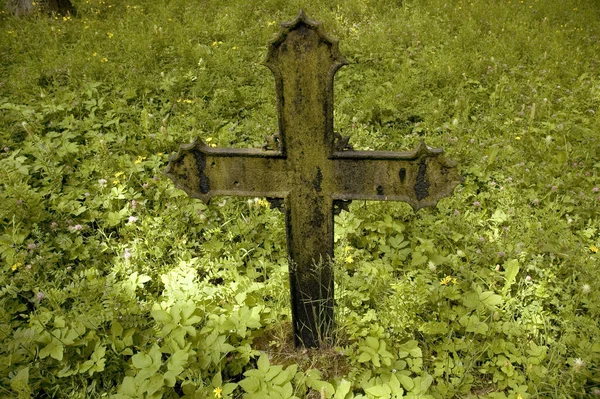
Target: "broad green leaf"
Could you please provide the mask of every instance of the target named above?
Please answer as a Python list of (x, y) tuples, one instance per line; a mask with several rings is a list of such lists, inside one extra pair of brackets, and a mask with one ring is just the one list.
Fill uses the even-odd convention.
[(503, 294), (506, 295), (512, 285), (515, 281), (520, 268), (518, 259), (512, 259), (504, 264), (505, 272), (505, 280), (506, 278), (505, 284), (503, 288)]
[(149, 354), (152, 359), (153, 366), (157, 369), (159, 368), (162, 363), (161, 358), (162, 360), (162, 353), (159, 346), (156, 344), (154, 344), (151, 349), (149, 353)]
[(428, 256), (428, 260), (434, 263), (434, 265), (438, 265), (442, 264), (447, 261), (447, 258), (441, 255), (436, 253), (433, 253)]
[(328, 382), (320, 380), (310, 380), (312, 381), (307, 381), (307, 385), (311, 388), (318, 392), (325, 392), (326, 397), (330, 397), (334, 394), (335, 390), (334, 386)]
[(160, 305), (155, 305), (151, 312), (152, 317), (157, 321), (166, 324), (171, 322), (172, 321), (172, 317), (169, 313), (164, 310), (163, 310), (158, 307)]
[(376, 385), (365, 389), (365, 392), (369, 394), (379, 398), (384, 397), (388, 398), (391, 394), (391, 390), (389, 386), (385, 385)]
[(182, 321), (184, 321), (191, 317), (195, 310), (196, 310), (196, 306), (194, 302), (190, 300), (190, 301), (185, 302), (181, 308), (181, 315)]
[(277, 365), (274, 365), (270, 366), (266, 373), (265, 372), (264, 377), (265, 381), (270, 381), (282, 371), (282, 366)]
[(431, 375), (427, 374), (426, 375), (415, 378), (415, 384), (417, 384), (419, 388), (419, 393), (424, 394), (422, 393), (428, 392), (427, 391), (433, 382), (433, 378)]
[(111, 333), (113, 337), (120, 337), (123, 331), (123, 327), (122, 326), (119, 322), (115, 321), (113, 321), (111, 328)]
[(170, 370), (168, 370), (164, 375), (164, 382), (167, 387), (174, 387), (176, 383), (176, 373)]
[(64, 348), (61, 342), (54, 338), (40, 351), (40, 358), (44, 358), (49, 356), (59, 361), (63, 360), (63, 350)]
[(406, 391), (410, 391), (414, 388), (415, 384), (412, 378), (404, 374), (398, 373), (396, 376), (399, 381), (402, 385)]
[(239, 385), (243, 388), (245, 392), (250, 393), (252, 393), (258, 391), (260, 387), (260, 383), (258, 378), (254, 377), (248, 377), (239, 382)]
[(12, 377), (10, 381), (10, 385), (14, 392), (18, 392), (26, 390), (28, 386), (29, 378), (29, 367), (25, 367), (20, 369), (18, 373), (13, 377)]
[(345, 399), (345, 397), (350, 391), (352, 386), (351, 382), (344, 379), (342, 379), (337, 388), (334, 397), (334, 399)]
[(508, 218), (506, 214), (501, 209), (497, 209), (491, 217), (490, 220), (498, 224), (504, 223)]
[(368, 361), (371, 360), (372, 357), (371, 354), (370, 354), (366, 352), (363, 352), (359, 355), (358, 362), (363, 363)]
[(96, 348), (91, 357), (91, 361), (92, 360), (95, 362), (97, 362), (104, 358), (106, 351), (106, 347), (102, 345), (101, 345), (97, 347)]
[(463, 305), (469, 308), (473, 309), (477, 308), (480, 302), (480, 298), (478, 293), (476, 292), (470, 291), (472, 292), (469, 292), (463, 296)]
[(404, 391), (401, 387), (401, 385), (398, 378), (395, 373), (390, 375), (390, 379), (388, 383), (391, 389), (393, 394), (397, 397), (401, 397)]
[(141, 288), (145, 282), (151, 281), (151, 277), (146, 275), (140, 275), (137, 280), (138, 286), (139, 287)]
[(238, 293), (234, 298), (237, 304), (241, 305), (245, 302), (246, 298), (246, 292), (240, 292), (242, 293)]
[(379, 347), (379, 341), (378, 339), (374, 337), (368, 336), (365, 340), (366, 344), (371, 348), (376, 351)]
[(413, 252), (412, 255), (412, 260), (411, 265), (414, 266), (419, 266), (425, 264), (428, 259), (427, 256), (419, 252)]
[(134, 378), (130, 376), (125, 376), (121, 385), (117, 388), (117, 392), (120, 394), (127, 395), (131, 397), (136, 397), (136, 387), (135, 380)]
[(291, 383), (292, 382), (287, 382), (287, 383), (283, 385), (281, 389), (282, 397), (285, 398), (297, 398), (297, 397), (293, 395), (293, 387)]
[(399, 346), (399, 357), (402, 358), (406, 357), (409, 355), (415, 358), (419, 358), (422, 357), (422, 352), (420, 348), (418, 346), (418, 342), (415, 340), (411, 340)]
[(221, 387), (223, 380), (222, 382), (222, 377), (221, 372), (217, 372), (213, 377), (211, 381), (211, 385), (216, 388), (217, 387)]
[(164, 385), (164, 379), (163, 375), (159, 374), (156, 374), (151, 377), (146, 387), (146, 391), (150, 394), (152, 394), (156, 393), (160, 390), (161, 390)]
[(314, 380), (318, 380), (321, 379), (321, 373), (319, 370), (315, 369), (310, 369), (304, 374), (306, 375), (307, 383), (309, 383)]
[(183, 320), (181, 324), (185, 326), (190, 326), (198, 323), (202, 321), (203, 321), (203, 317), (195, 315)]
[(272, 384), (282, 386), (287, 382), (291, 381), (294, 375), (295, 374), (291, 373), (292, 370), (288, 367), (285, 371), (281, 371), (273, 378), (271, 382)]
[(56, 316), (54, 319), (54, 327), (57, 328), (64, 328), (66, 324), (66, 321), (64, 317), (62, 316)]
[(223, 391), (222, 394), (228, 395), (234, 392), (238, 385), (237, 383), (227, 383), (222, 386)]
[(167, 369), (173, 371), (178, 376), (184, 369), (187, 364), (188, 359), (189, 355), (189, 352), (185, 350), (179, 350), (175, 352), (170, 356), (167, 366)]
[(257, 362), (257, 364), (258, 370), (259, 370), (264, 373), (266, 373), (269, 368), (270, 364), (269, 363), (268, 357), (266, 354), (262, 354), (259, 358)]
[(131, 357), (132, 363), (136, 368), (141, 369), (150, 367), (152, 364), (152, 359), (149, 354), (142, 352), (140, 352)]
[(488, 307), (493, 307), (501, 304), (502, 302), (502, 296), (498, 295), (491, 291), (485, 291), (485, 292), (480, 293), (479, 298), (482, 303)]
[(106, 222), (109, 227), (113, 227), (119, 224), (124, 217), (126, 215), (122, 214), (124, 213), (111, 211), (110, 213), (109, 211), (105, 219)]

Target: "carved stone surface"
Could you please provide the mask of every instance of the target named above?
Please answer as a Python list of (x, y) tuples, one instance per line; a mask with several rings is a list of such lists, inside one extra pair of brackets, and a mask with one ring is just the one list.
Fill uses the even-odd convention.
[(265, 63), (275, 75), (279, 133), (268, 140), (263, 149), (210, 148), (200, 141), (182, 145), (179, 152), (171, 157), (166, 173), (176, 185), (191, 196), (207, 202), (214, 196), (224, 195), (266, 197), (284, 212), (287, 232), (293, 325), (296, 346), (316, 347), (330, 336), (334, 320), (333, 297), (333, 274), (330, 262), (333, 255), (333, 214), (348, 206), (349, 201), (357, 199), (407, 202), (415, 209), (436, 205), (439, 199), (450, 195), (461, 180), (454, 163), (443, 158), (443, 149), (431, 149), (422, 142), (415, 150), (406, 152), (368, 151), (354, 151), (347, 138), (333, 132), (333, 78), (337, 70), (348, 62), (339, 52), (337, 42), (326, 34), (319, 23), (310, 19), (301, 11), (294, 21), (282, 24), (278, 36), (270, 45)]

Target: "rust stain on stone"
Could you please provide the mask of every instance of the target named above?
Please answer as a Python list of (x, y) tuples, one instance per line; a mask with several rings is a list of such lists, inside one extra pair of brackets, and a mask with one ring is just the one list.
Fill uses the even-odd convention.
[(401, 183), (405, 183), (404, 182), (406, 178), (406, 168), (400, 168), (399, 175)]
[(430, 184), (427, 178), (427, 165), (426, 160), (427, 159), (423, 158), (419, 161), (416, 182), (414, 186), (416, 197), (419, 201), (423, 200), (429, 196), (429, 190)]
[(323, 175), (320, 167), (317, 167), (317, 173), (315, 178), (313, 181), (313, 186), (316, 192), (321, 192), (322, 190), (321, 186), (323, 179)]

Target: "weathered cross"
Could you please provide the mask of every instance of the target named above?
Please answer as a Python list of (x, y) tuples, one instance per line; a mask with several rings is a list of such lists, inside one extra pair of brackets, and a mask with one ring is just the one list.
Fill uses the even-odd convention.
[(400, 201), (408, 202), (414, 209), (435, 205), (440, 198), (450, 195), (461, 180), (453, 163), (442, 158), (443, 149), (431, 149), (423, 143), (415, 150), (410, 152), (354, 151), (347, 140), (333, 131), (333, 78), (337, 70), (348, 62), (339, 52), (337, 43), (324, 32), (320, 23), (310, 19), (301, 11), (294, 21), (281, 24), (280, 32), (268, 49), (266, 64), (275, 76), (279, 132), (264, 149), (211, 148), (198, 140), (191, 144), (181, 145), (180, 151), (170, 158), (166, 173), (176, 185), (191, 196), (207, 202), (214, 196), (229, 195), (281, 199), (286, 224), (293, 326), (296, 346), (316, 347), (330, 336), (333, 326), (334, 283), (331, 262), (333, 256), (334, 210), (354, 199)]

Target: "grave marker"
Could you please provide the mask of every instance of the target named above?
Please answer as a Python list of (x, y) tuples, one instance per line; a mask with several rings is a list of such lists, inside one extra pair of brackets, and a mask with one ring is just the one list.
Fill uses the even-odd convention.
[(443, 149), (431, 149), (422, 142), (417, 149), (408, 152), (354, 151), (346, 139), (333, 132), (333, 78), (337, 70), (348, 62), (339, 52), (337, 42), (324, 32), (320, 23), (310, 19), (301, 11), (294, 21), (282, 23), (279, 34), (269, 47), (265, 63), (275, 76), (279, 133), (261, 149), (211, 148), (198, 139), (194, 143), (181, 145), (179, 152), (170, 158), (166, 173), (178, 187), (191, 196), (207, 202), (214, 196), (229, 195), (255, 197), (266, 197), (282, 206), (285, 217), (288, 249), (293, 328), (296, 346), (316, 347), (330, 336), (334, 320), (333, 297), (333, 274), (330, 261), (333, 256), (333, 215), (352, 200), (379, 200), (408, 202), (414, 209), (435, 205), (440, 198), (450, 195), (461, 180), (454, 163), (443, 158)]

